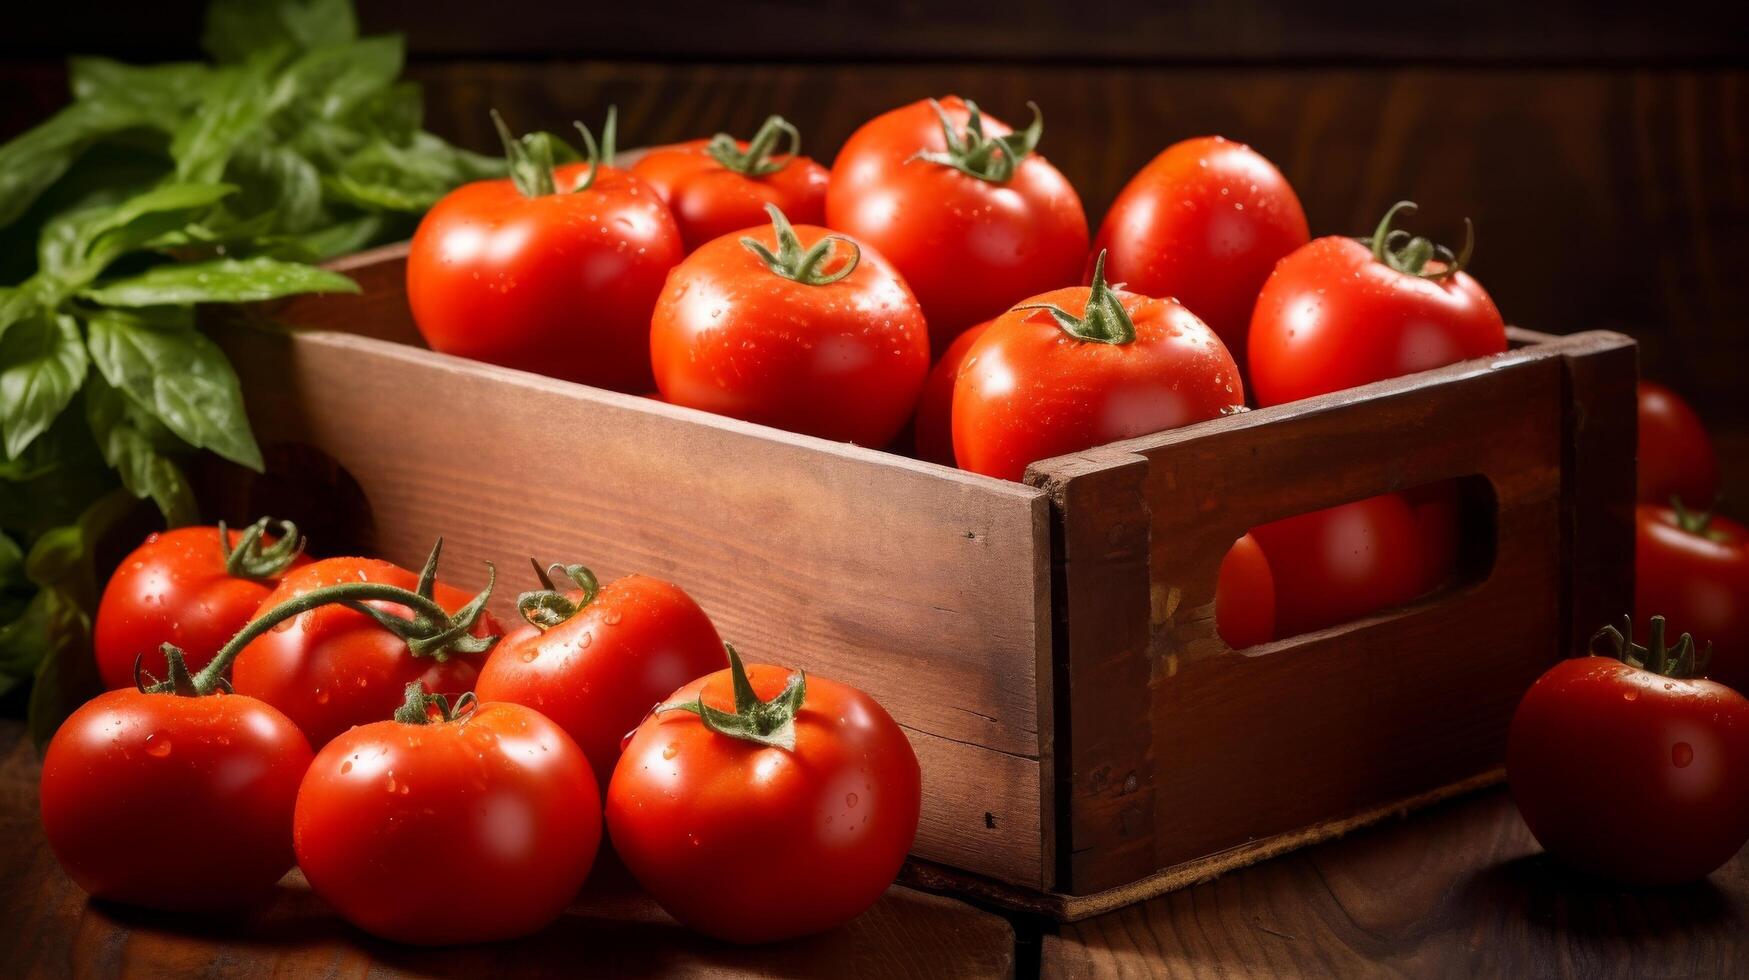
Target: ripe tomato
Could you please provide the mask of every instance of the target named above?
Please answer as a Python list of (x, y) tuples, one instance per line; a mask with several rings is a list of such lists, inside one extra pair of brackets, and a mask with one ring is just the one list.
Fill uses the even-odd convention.
[(313, 756), (307, 740), (290, 720), (269, 705), (244, 695), (196, 694), (178, 655), (165, 672), (181, 683), (183, 692), (148, 693), (136, 688), (108, 691), (79, 708), (57, 729), (44, 758), (40, 789), (42, 821), (49, 846), (69, 876), (94, 898), (168, 910), (228, 911), (264, 898), (294, 863), (290, 835), (296, 790)]
[(597, 161), (611, 158), (611, 148), (591, 155), (591, 163), (553, 167), (549, 142), (512, 139), (498, 117), (514, 177), (466, 184), (442, 198), (422, 220), (411, 242), (407, 263), (407, 291), (413, 317), (426, 342), (435, 350), (625, 392), (646, 392), (651, 386), (647, 330), (649, 312), (668, 272), (685, 254), (679, 229), (660, 197), (641, 179)]
[(1276, 635), (1286, 637), (1331, 627), (1413, 599), (1428, 589), (1423, 533), (1410, 502), (1402, 495), (1392, 493), (1290, 517), (1251, 529), (1267, 560), (1275, 585)]
[(1189, 139), (1168, 147), (1132, 178), (1117, 197), (1098, 231), (1095, 250), (1109, 250), (1107, 274), (1132, 292), (1179, 300), (1214, 330), (1240, 363), (1244, 363), (1247, 336), (1258, 293), (1279, 260), (1309, 242), (1308, 224), (1300, 202), (1285, 178), (1268, 160), (1244, 144), (1214, 136)]
[(1749, 529), (1730, 519), (1650, 504), (1639, 504), (1636, 515), (1635, 617), (1644, 619), (1655, 615), (1665, 617), (1674, 629), (1693, 635), (1700, 644), (1711, 644), (1713, 652), (1706, 676), (1742, 691), (1749, 691)]
[(1250, 533), (1241, 536), (1230, 549), (1219, 568), (1215, 603), (1217, 633), (1230, 648), (1241, 649), (1274, 640), (1276, 598), (1273, 575), (1264, 552)]
[[(812, 225), (824, 224), (828, 171), (818, 163), (799, 154), (799, 132), (780, 116), (772, 115), (750, 141), (738, 141), (725, 132), (707, 140), (697, 140), (651, 150), (635, 163), (630, 172), (648, 183), (668, 205), (677, 222), (688, 252), (718, 237), (766, 223), (765, 205), (774, 205), (796, 222)], [(779, 140), (788, 138), (782, 155), (777, 155)]]
[(1176, 301), (1156, 299), (1107, 287), (1101, 255), (1090, 287), (1068, 287), (1033, 297), (999, 317), (969, 350), (953, 391), (952, 425), (955, 456), (961, 468), (1004, 479), (1021, 480), (1029, 463), (1115, 441), (1209, 419), (1243, 406), (1243, 388), (1236, 363), (1212, 331)]
[(519, 705), (461, 701), (453, 714), (443, 697), (426, 695), (414, 683), (395, 718), (360, 726), (336, 738), (317, 754), (297, 795), (293, 830), (297, 860), (313, 890), (352, 924), (374, 935), (405, 944), (441, 945), (502, 940), (536, 932), (559, 916), (586, 880), (600, 844), (600, 795), (585, 756), (565, 732), (539, 712)]
[(612, 778), (606, 802), (607, 823), (616, 851), (640, 884), (680, 923), (711, 936), (741, 943), (765, 942), (819, 932), (854, 918), (879, 898), (894, 879), (915, 836), (921, 804), (921, 771), (906, 737), (878, 703), (857, 689), (775, 666), (742, 664), (731, 647), (729, 668), (688, 683), (633, 733)]
[(209, 526), (184, 527), (153, 534), (123, 560), (106, 585), (95, 617), (93, 643), (103, 685), (110, 689), (133, 688), (136, 658), (147, 672), (162, 677), (168, 669), (160, 647), (168, 642), (183, 650), (188, 669), (197, 672), (251, 618), (286, 570), (308, 564), (295, 525), (280, 521), (281, 536), (265, 534), (270, 519), (263, 518), (241, 531)]
[(619, 757), (621, 740), (668, 694), (687, 681), (713, 672), (722, 661), (722, 642), (711, 620), (687, 593), (671, 583), (642, 575), (631, 575), (599, 588), (593, 573), (579, 564), (562, 569), (579, 588), (559, 594), (547, 574), (536, 566), (546, 590), (522, 594), (518, 604), (529, 624), (508, 634), (483, 665), (475, 690), (483, 701), (517, 703), (539, 710), (566, 731), (581, 747), (604, 787)]
[[(1749, 700), (1721, 684), (1690, 677), (1694, 653), (1686, 635), (1673, 656), (1663, 648), (1663, 622), (1653, 619), (1651, 650), (1622, 642), (1624, 660), (1599, 655), (1569, 659), (1554, 666), (1532, 686), (1518, 706), (1509, 730), (1506, 766), (1512, 796), (1532, 833), (1551, 855), (1580, 871), (1634, 885), (1669, 885), (1700, 879), (1733, 857), (1749, 837)], [(1626, 632), (1608, 628), (1614, 639), (1625, 640)]]
[[(390, 716), (401, 702), (406, 685), (416, 681), (432, 692), (458, 695), (472, 690), (481, 658), (501, 631), (483, 607), (492, 585), (475, 597), (433, 580), (438, 552), (435, 548), (422, 576), (383, 560), (345, 557), (320, 560), (288, 574), (251, 622), (252, 633), (231, 666), (234, 689), (274, 705), (298, 725), (316, 748), (352, 727)], [(356, 594), (364, 596), (363, 606), (375, 611), (373, 616), (337, 602)], [(462, 626), (459, 637), (441, 643), (443, 633)], [(370, 591), (385, 586), (398, 598), (385, 598)], [(289, 619), (280, 618), (289, 609), (310, 606)], [(262, 626), (268, 616), (276, 619), (271, 628)]]
[(948, 347), (927, 378), (916, 409), (914, 431), (915, 449), (917, 458), (950, 466), (955, 465), (952, 440), (952, 406), (954, 386), (960, 369), (973, 344), (994, 321), (985, 321), (962, 332)]
[(1674, 496), (1689, 506), (1708, 507), (1718, 495), (1720, 478), (1716, 454), (1700, 418), (1691, 406), (1672, 390), (1658, 383), (1641, 380), (1637, 389), (1638, 433), (1638, 500), (1667, 505)]
[(675, 269), (657, 301), (649, 333), (657, 383), (665, 401), (797, 432), (869, 446), (885, 446), (907, 422), (929, 367), (928, 332), (914, 297), (886, 260), (872, 249), (816, 226), (792, 228), (780, 210), (769, 206), (773, 225), (742, 237), (724, 236), (701, 247)]
[(1088, 248), (1088, 227), (1079, 197), (1063, 175), (1034, 151), (1043, 129), (1036, 105), (1032, 125), (1019, 133), (956, 96), (939, 101), (924, 100), (884, 113), (860, 127), (841, 148), (831, 172), (826, 204), (827, 225), (877, 249), (899, 270), (921, 305), (938, 350), (967, 327), (1000, 314), (1021, 298), (1080, 281)]
[(1504, 351), (1507, 345), (1503, 319), (1487, 293), (1463, 269), (1471, 253), (1472, 238), (1458, 254), (1390, 226), (1400, 212), (1414, 210), (1412, 202), (1400, 202), (1387, 213), (1369, 243), (1339, 236), (1316, 239), (1281, 260), (1262, 287), (1251, 322), (1248, 355), (1252, 392), (1260, 406), (1279, 404)]

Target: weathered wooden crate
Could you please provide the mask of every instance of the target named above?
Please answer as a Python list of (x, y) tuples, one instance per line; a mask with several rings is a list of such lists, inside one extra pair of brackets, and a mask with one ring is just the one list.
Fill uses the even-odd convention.
[[(365, 287), (361, 295), (296, 299), (270, 310), (214, 316), (211, 329), (235, 361), (271, 467), (264, 477), (229, 471), (207, 482), (215, 510), (236, 519), (268, 511), (310, 524), (320, 546), (366, 549), (412, 564), (443, 534), (446, 575), (464, 588), (481, 585), (485, 559), (501, 569), (495, 611), (508, 616), (528, 558), (587, 562), (606, 578), (640, 570), (681, 583), (748, 657), (804, 667), (870, 691), (907, 730), (923, 766), (926, 799), (910, 877), (1071, 919), (1146, 896), (1498, 778), (1507, 718), (1530, 680), (1631, 604), (1635, 346), (1620, 334), (1516, 335), (1512, 352), (1309, 400), (1221, 419), (1035, 464), (1024, 485), (435, 353), (421, 347), (404, 299), (404, 248), (386, 248), (337, 263)], [(1469, 477), (1469, 562), (1457, 585), (1401, 609), (1238, 653), (1213, 630), (1213, 592), (1219, 560), (1238, 534), (1265, 521), (1437, 480)]]

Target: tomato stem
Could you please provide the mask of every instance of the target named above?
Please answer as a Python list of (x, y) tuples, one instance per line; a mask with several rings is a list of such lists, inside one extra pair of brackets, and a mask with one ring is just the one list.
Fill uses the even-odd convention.
[(706, 728), (719, 734), (789, 751), (795, 748), (795, 719), (806, 697), (806, 671), (792, 671), (783, 690), (769, 701), (761, 701), (754, 692), (742, 661), (732, 644), (725, 643), (735, 704), (732, 712), (725, 712), (704, 703), (702, 692), (692, 701), (670, 702), (656, 706), (654, 713), (676, 710), (697, 714)]
[(1697, 653), (1696, 645), (1690, 633), (1683, 633), (1672, 651), (1666, 640), (1666, 619), (1660, 615), (1653, 615), (1649, 620), (1650, 644), (1643, 646), (1632, 641), (1633, 624), (1631, 616), (1624, 615), (1621, 629), (1611, 625), (1604, 626), (1592, 637), (1591, 644), (1594, 652), (1600, 640), (1606, 640), (1613, 648), (1610, 655), (1633, 667), (1644, 669), (1659, 675), (1676, 679), (1686, 679), (1704, 675), (1712, 654), (1711, 640)]
[(281, 532), (278, 540), (271, 546), (263, 547), (261, 543), (272, 520), (264, 516), (243, 530), (235, 547), (230, 546), (229, 531), (224, 521), (218, 522), (219, 541), (227, 576), (266, 583), (277, 579), (296, 559), (303, 550), (305, 542), (292, 522), (283, 520), (277, 522)]
[(599, 580), (589, 568), (580, 564), (563, 565), (555, 563), (550, 566), (551, 570), (560, 572), (572, 581), (583, 594), (579, 600), (573, 601), (556, 588), (548, 570), (531, 557), (530, 561), (543, 589), (520, 593), (517, 600), (517, 610), (527, 622), (544, 632), (568, 620), (593, 601), (599, 591)]
[[(494, 108), (490, 115), (504, 148), (510, 178), (520, 193), (529, 198), (557, 194), (555, 146), (571, 159), (579, 158), (574, 149), (548, 133), (538, 132), (515, 136)], [(575, 193), (592, 188), (602, 166), (612, 164), (616, 141), (617, 109), (610, 105), (599, 144), (589, 129), (580, 122), (573, 122), (584, 140), (588, 170), (583, 180), (577, 183), (568, 193)]]
[(1714, 498), (1712, 506), (1702, 509), (1687, 509), (1678, 495), (1671, 495), (1670, 502), (1675, 520), (1675, 526), (1681, 530), (1716, 542), (1729, 541), (1729, 536), (1721, 531), (1711, 528), (1713, 514), (1722, 498), (1722, 493)]
[(1104, 270), (1107, 252), (1103, 249), (1097, 257), (1091, 285), (1082, 316), (1078, 317), (1053, 304), (1032, 304), (1016, 306), (1014, 310), (1041, 310), (1050, 314), (1064, 332), (1081, 341), (1118, 345), (1131, 344), (1136, 338), (1135, 326), (1120, 298), (1105, 281)]
[[(452, 708), (446, 696), (438, 693), (427, 693), (421, 682), (415, 681), (408, 684), (404, 693), (404, 701), (392, 716), (393, 720), (402, 724), (425, 725), (437, 722), (449, 722), (465, 718), (477, 708), (478, 700), (472, 691), (460, 695)], [(435, 707), (437, 718), (432, 718)]]
[[(768, 203), (765, 208), (771, 218), (778, 248), (775, 253), (761, 242), (750, 236), (740, 238), (740, 244), (758, 256), (775, 275), (810, 286), (823, 286), (842, 280), (851, 274), (860, 262), (860, 247), (852, 240), (836, 235), (826, 235), (804, 252), (798, 237), (786, 216), (776, 205)], [(829, 273), (825, 269), (833, 264), (839, 242), (849, 249), (848, 258)]]
[[(1371, 238), (1360, 239), (1361, 243), (1371, 249), (1374, 259), (1401, 273), (1436, 281), (1452, 277), (1467, 266), (1473, 254), (1474, 242), (1473, 223), (1465, 217), (1466, 238), (1462, 250), (1455, 255), (1449, 248), (1403, 230), (1391, 227), (1399, 213), (1414, 214), (1419, 206), (1407, 200), (1395, 203), (1387, 212), (1376, 228)], [(1428, 261), (1438, 260), (1442, 267), (1432, 272), (1425, 271)]]
[[(758, 178), (780, 172), (800, 153), (800, 137), (797, 128), (779, 115), (773, 114), (767, 118), (743, 150), (737, 140), (726, 131), (715, 134), (705, 148), (705, 152), (728, 170), (752, 178)], [(781, 154), (775, 154), (779, 140), (787, 138), (787, 150)]]
[(617, 106), (609, 105), (599, 144), (589, 129), (580, 121), (574, 121), (574, 125), (583, 138), (588, 164), (588, 170), (583, 180), (573, 187), (571, 193), (577, 193), (591, 188), (597, 179), (601, 166), (612, 166), (617, 134)]
[(1042, 135), (1042, 114), (1036, 103), (1027, 102), (1034, 119), (1025, 129), (997, 137), (988, 137), (984, 131), (982, 113), (974, 101), (963, 100), (968, 112), (968, 120), (963, 131), (957, 130), (941, 103), (933, 98), (928, 101), (939, 119), (946, 147), (944, 151), (919, 150), (914, 158), (949, 167), (969, 176), (992, 183), (1007, 183), (1023, 159), (1035, 150)]

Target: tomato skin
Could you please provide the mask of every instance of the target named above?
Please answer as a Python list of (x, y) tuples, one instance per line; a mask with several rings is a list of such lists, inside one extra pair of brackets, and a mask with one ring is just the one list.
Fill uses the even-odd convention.
[[(633, 574), (603, 586), (594, 599), (566, 621), (543, 632), (529, 624), (510, 632), (494, 649), (481, 670), (475, 690), (482, 701), (519, 703), (542, 712), (576, 740), (604, 787), (619, 757), (621, 740), (679, 685), (720, 668), (724, 644), (709, 617), (688, 594), (668, 581)], [(565, 594), (574, 603), (584, 596), (580, 590)]]
[[(860, 261), (846, 278), (824, 285), (809, 285), (779, 276), (739, 240), (748, 236), (776, 250), (777, 236), (769, 226), (707, 242), (673, 271), (655, 306), (648, 337), (658, 386), (667, 402), (829, 439), (879, 447), (887, 445), (907, 422), (929, 368), (928, 329), (915, 299), (889, 263), (876, 250), (860, 243)], [(794, 227), (804, 250), (831, 233), (824, 228), (804, 225)], [(829, 269), (841, 268), (841, 257)]]
[[(669, 207), (679, 227), (687, 252), (724, 235), (766, 224), (765, 204), (776, 204), (793, 223), (819, 225), (825, 222), (825, 199), (829, 171), (809, 157), (794, 156), (780, 171), (754, 178), (729, 169), (705, 151), (711, 140), (700, 139), (650, 150), (633, 165), (630, 172), (650, 185)], [(743, 151), (747, 150), (747, 141), (737, 141)]]
[(41, 817), (51, 850), (72, 879), (94, 898), (165, 910), (223, 912), (263, 900), (294, 863), (290, 833), (296, 790), (312, 757), (310, 745), (294, 724), (271, 706), (250, 697), (220, 694), (193, 698), (125, 689), (106, 692), (77, 709), (57, 730), (45, 754), (41, 780)]
[(656, 192), (632, 174), (604, 166), (589, 189), (567, 194), (588, 172), (584, 164), (554, 168), (560, 193), (525, 198), (508, 178), (461, 186), (438, 202), (421, 222), (411, 243), (407, 265), (407, 288), (413, 319), (433, 350), (634, 394), (651, 388), (647, 330), (650, 309), (669, 271), (685, 254), (679, 228)]
[(1643, 503), (1636, 508), (1635, 621), (1646, 622), (1653, 614), (1666, 617), (1671, 635), (1689, 632), (1701, 647), (1711, 641), (1714, 650), (1706, 675), (1741, 692), (1749, 689), (1749, 529), (1734, 521), (1714, 515), (1708, 527), (1714, 538), (1680, 529), (1673, 508)]
[[(1551, 855), (1583, 872), (1634, 885), (1670, 885), (1699, 879), (1731, 859), (1749, 837), (1749, 701), (1722, 685), (1707, 680), (1672, 680), (1604, 656), (1564, 660), (1536, 681), (1518, 706), (1509, 730), (1506, 765), (1512, 796), (1532, 833)], [(1680, 828), (1667, 833), (1647, 828)]]
[[(142, 670), (161, 680), (168, 675), (161, 644), (169, 642), (182, 649), (190, 673), (198, 672), (252, 617), (276, 584), (229, 576), (216, 526), (189, 526), (152, 534), (122, 561), (104, 588), (94, 623), (93, 642), (101, 679), (107, 689), (134, 689), (134, 663), (139, 655)], [(228, 528), (228, 541), (234, 549), (244, 534)], [(300, 553), (290, 567), (303, 567), (310, 561)], [(263, 546), (275, 543), (273, 535), (262, 535)]]
[[(1006, 184), (992, 183), (916, 157), (918, 151), (943, 151), (946, 147), (940, 120), (926, 99), (878, 115), (853, 133), (834, 160), (826, 201), (826, 224), (876, 248), (892, 262), (921, 303), (936, 349), (942, 349), (965, 328), (998, 315), (1024, 297), (1079, 282), (1088, 250), (1088, 227), (1080, 199), (1065, 177), (1037, 152), (1026, 155)], [(957, 130), (963, 130), (970, 115), (963, 100), (952, 95), (939, 102)], [(993, 137), (1010, 133), (1011, 128), (989, 115), (983, 115), (985, 133)]]
[[(792, 751), (760, 745), (707, 730), (695, 715), (675, 710), (650, 717), (634, 733), (615, 771), (607, 797), (606, 818), (614, 848), (639, 883), (681, 924), (714, 937), (738, 943), (768, 942), (823, 931), (850, 920), (873, 904), (894, 880), (914, 839), (921, 805), (921, 772), (905, 735), (877, 702), (858, 690), (810, 674)], [(728, 711), (734, 707), (728, 670), (698, 679), (673, 693), (669, 701), (693, 700), (703, 688), (705, 703)], [(758, 697), (768, 700), (784, 688), (789, 669), (753, 663), (746, 669)]]
[(1248, 356), (1252, 393), (1259, 406), (1279, 404), (1501, 352), (1507, 348), (1503, 319), (1486, 291), (1464, 271), (1439, 281), (1406, 274), (1375, 260), (1369, 247), (1353, 239), (1335, 236), (1316, 239), (1279, 261), (1260, 292), (1250, 326)]
[[(313, 746), (320, 747), (351, 727), (391, 717), (402, 701), (406, 684), (419, 680), (429, 692), (455, 697), (473, 689), (481, 656), (450, 653), (444, 661), (412, 655), (405, 642), (366, 615), (340, 605), (327, 605), (303, 613), (250, 641), (233, 661), (231, 679), (235, 692), (256, 697), (281, 710), (301, 728)], [(417, 586), (418, 575), (385, 560), (345, 557), (320, 560), (289, 573), (261, 607), (262, 613), (291, 598), (321, 587), (359, 581), (379, 582), (411, 590)], [(436, 604), (451, 613), (466, 605), (471, 595), (439, 582), (433, 591)], [(501, 632), (490, 615), (483, 613), (471, 632), (480, 637)], [(405, 616), (409, 610), (394, 603), (372, 600), (370, 606)]]
[[(1216, 417), (1245, 400), (1237, 364), (1211, 330), (1179, 303), (1116, 290), (1116, 294), (1136, 328), (1136, 340), (1126, 344), (1087, 342), (1068, 336), (1047, 311), (1015, 309), (1001, 315), (970, 348), (954, 388), (952, 418), (955, 458), (963, 469), (1003, 479), (1020, 481), (1029, 463)], [(1034, 297), (1016, 305), (1049, 304), (1078, 317), (1085, 313), (1089, 287), (1068, 287)]]
[(1429, 588), (1422, 531), (1412, 506), (1402, 494), (1387, 494), (1290, 517), (1251, 529), (1266, 558), (1274, 580), (1276, 600), (1276, 636), (1287, 637), (1335, 626), (1414, 599)]
[(952, 398), (957, 376), (973, 344), (994, 321), (986, 321), (967, 329), (954, 339), (930, 372), (919, 400), (915, 416), (914, 437), (916, 454), (919, 459), (951, 466), (955, 465), (952, 438)]
[(1251, 533), (1240, 537), (1229, 550), (1219, 567), (1215, 604), (1217, 633), (1232, 649), (1242, 649), (1275, 639), (1275, 593), (1274, 578), (1263, 550)]
[(563, 730), (540, 713), (519, 705), (486, 703), (456, 720), (417, 725), (385, 720), (356, 728), (331, 741), (315, 758), (297, 796), (293, 834), (298, 862), (314, 891), (360, 929), (391, 941), (421, 945), (443, 945), (501, 940), (534, 933), (559, 916), (586, 880), (600, 844), (600, 795), (584, 754)]
[(1423, 594), (1447, 584), (1458, 571), (1463, 525), (1462, 493), (1456, 480), (1444, 480), (1411, 488), (1401, 493), (1412, 509), (1420, 534), (1424, 576), (1417, 594)]
[(1720, 476), (1715, 450), (1698, 415), (1692, 407), (1673, 390), (1655, 382), (1641, 380), (1637, 387), (1637, 420), (1638, 442), (1637, 497), (1642, 502), (1667, 505), (1674, 495), (1689, 507), (1706, 507), (1712, 504), (1719, 491)]
[(1092, 251), (1108, 250), (1107, 277), (1136, 293), (1179, 300), (1214, 330), (1240, 363), (1244, 363), (1251, 317), (1260, 290), (1278, 261), (1309, 241), (1308, 225), (1301, 203), (1279, 170), (1251, 147), (1216, 136), (1187, 139), (1166, 148), (1131, 179), (1118, 195), (1100, 228)]

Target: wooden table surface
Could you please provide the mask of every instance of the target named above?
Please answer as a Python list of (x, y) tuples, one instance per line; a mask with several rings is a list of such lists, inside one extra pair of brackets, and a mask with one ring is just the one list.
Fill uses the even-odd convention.
[(18, 722), (0, 722), (0, 977), (258, 975), (313, 977), (513, 975), (858, 977), (1445, 976), (1724, 977), (1749, 971), (1749, 851), (1701, 884), (1661, 891), (1624, 890), (1575, 878), (1543, 858), (1502, 791), (1485, 792), (1095, 919), (1060, 926), (1004, 916), (951, 899), (895, 886), (873, 910), (842, 929), (812, 939), (757, 948), (727, 946), (682, 930), (611, 868), (597, 878), (560, 921), (528, 940), (441, 950), (405, 948), (366, 937), (337, 918), (293, 872), (271, 906), (239, 924), (188, 926), (159, 915), (89, 901), (57, 867), (44, 844), (37, 816), (38, 761)]

